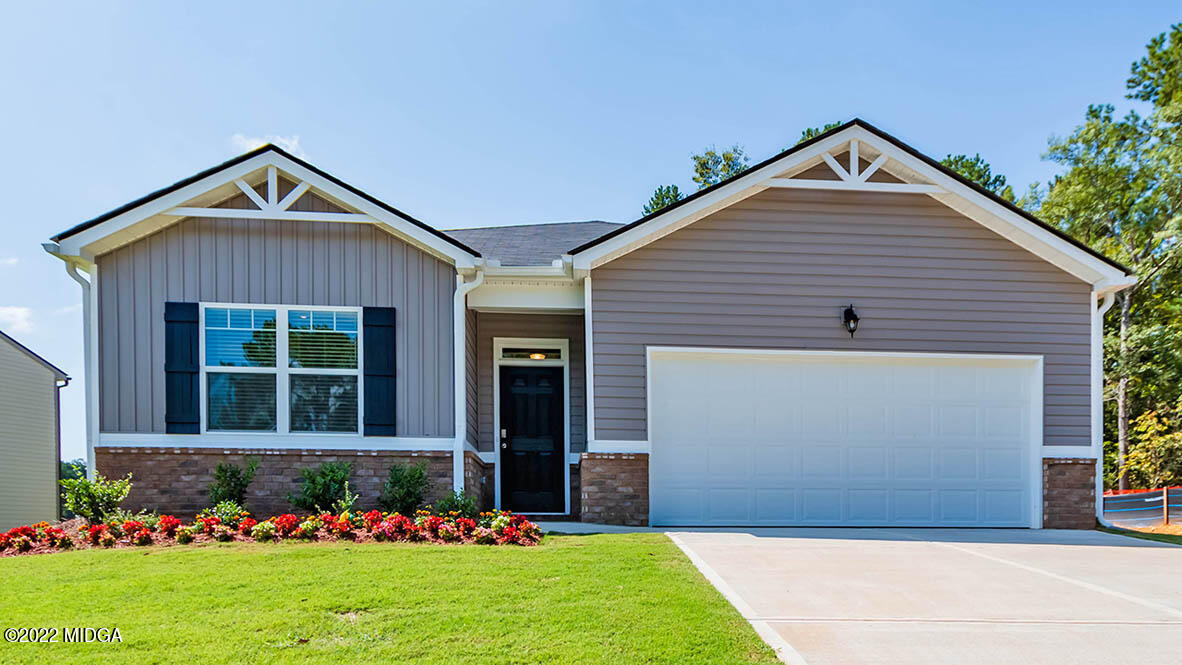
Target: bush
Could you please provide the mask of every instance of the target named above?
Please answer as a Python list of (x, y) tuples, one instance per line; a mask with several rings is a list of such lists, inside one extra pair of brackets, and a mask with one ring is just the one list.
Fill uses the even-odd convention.
[(423, 504), (425, 495), (428, 487), (427, 466), (421, 462), (415, 465), (407, 464), (395, 464), (390, 467), (389, 474), (378, 501), (379, 506), (389, 512), (394, 512), (411, 517)]
[(248, 457), (245, 461), (245, 468), (226, 462), (219, 463), (215, 468), (212, 481), (208, 490), (210, 502), (216, 504), (226, 501), (232, 501), (245, 507), (247, 490), (252, 481), (259, 464), (258, 457)]
[[(59, 461), (60, 467), (59, 480), (84, 478), (86, 473), (86, 461), (80, 458), (69, 461), (63, 460)], [(64, 497), (60, 497), (60, 507), (62, 519), (67, 520), (76, 516), (74, 513), (65, 507)]]
[(253, 528), (250, 535), (257, 541), (272, 541), (276, 539), (277, 531), (277, 527), (273, 522), (267, 521), (256, 524)]
[(109, 480), (98, 474), (93, 481), (82, 478), (62, 479), (60, 483), (64, 490), (62, 496), (67, 510), (85, 519), (91, 524), (103, 523), (109, 515), (114, 514), (131, 489), (131, 473), (122, 479)]
[(463, 492), (452, 492), (434, 504), (434, 512), (442, 516), (446, 516), (453, 512), (457, 513), (457, 516), (470, 519), (476, 519), (479, 515), (479, 511), (475, 497), (473, 497)]
[(334, 504), (344, 499), (351, 470), (351, 463), (345, 461), (325, 462), (314, 468), (304, 468), (301, 472), (303, 480), (299, 495), (288, 495), (288, 500), (295, 508), (320, 513), (330, 510)]
[(197, 515), (198, 521), (206, 520), (209, 518), (217, 518), (217, 524), (223, 524), (233, 529), (238, 527), (240, 521), (250, 515), (241, 505), (234, 501), (230, 500), (226, 500), (218, 503), (211, 508), (207, 508)]
[(196, 532), (194, 527), (183, 527), (178, 529), (176, 533), (176, 540), (178, 544), (187, 544), (194, 541)]

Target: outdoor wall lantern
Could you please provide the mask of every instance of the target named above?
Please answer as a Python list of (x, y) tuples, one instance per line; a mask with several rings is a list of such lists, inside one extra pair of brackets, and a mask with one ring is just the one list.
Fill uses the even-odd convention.
[(859, 317), (855, 311), (853, 304), (851, 304), (844, 310), (842, 319), (844, 327), (852, 339), (858, 327), (859, 321)]

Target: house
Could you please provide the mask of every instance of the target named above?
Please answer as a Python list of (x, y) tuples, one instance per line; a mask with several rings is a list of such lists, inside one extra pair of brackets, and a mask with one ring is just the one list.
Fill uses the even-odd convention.
[(41, 521), (55, 521), (59, 514), (60, 432), (60, 408), (59, 391), (71, 380), (64, 372), (0, 330), (0, 531)]
[(328, 458), (353, 460), (355, 486), (374, 496), (390, 463), (415, 459), (428, 462), (435, 493), (464, 489), (488, 506), (599, 522), (664, 525), (818, 525), (1092, 527), (1097, 513), (1101, 440), (1101, 316), (1116, 292), (1136, 282), (1127, 269), (961, 178), (872, 125), (856, 119), (638, 221), (471, 229), (444, 233), (270, 145), (260, 148), (62, 232), (46, 245), (85, 290), (89, 462), (107, 475), (135, 473), (133, 500), (180, 513), (202, 507), (210, 470), (217, 461), (257, 454), (262, 461), (252, 500), (255, 511), (282, 510), (302, 468)]

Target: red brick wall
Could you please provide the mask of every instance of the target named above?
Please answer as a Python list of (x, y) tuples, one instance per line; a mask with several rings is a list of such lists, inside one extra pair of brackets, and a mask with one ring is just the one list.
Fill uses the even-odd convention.
[(465, 481), (465, 493), (476, 497), (481, 511), (491, 510), (494, 506), (495, 494), (495, 477), (493, 471), (494, 465), (484, 463), (473, 451), (466, 451), (464, 471)]
[(1092, 529), (1096, 526), (1095, 479), (1096, 461), (1092, 459), (1076, 458), (1043, 458), (1043, 527), (1051, 529)]
[(649, 501), (648, 454), (639, 454), (582, 453), (581, 458), (581, 521), (634, 526), (647, 526), (649, 522)]
[(427, 463), (430, 487), (426, 501), (433, 501), (452, 491), (452, 470), (451, 453), (442, 451), (275, 450), (204, 448), (120, 448), (101, 447), (95, 449), (96, 469), (106, 477), (120, 477), (132, 472), (134, 485), (123, 507), (131, 510), (152, 509), (186, 518), (208, 506), (208, 489), (216, 463), (227, 461), (242, 466), (246, 457), (255, 456), (261, 462), (248, 492), (248, 509), (255, 514), (268, 516), (293, 511), (286, 495), (299, 492), (301, 481), (300, 469), (329, 461), (347, 460), (352, 463), (351, 490), (360, 495), (359, 505), (366, 508), (375, 507), (390, 466), (396, 463)]

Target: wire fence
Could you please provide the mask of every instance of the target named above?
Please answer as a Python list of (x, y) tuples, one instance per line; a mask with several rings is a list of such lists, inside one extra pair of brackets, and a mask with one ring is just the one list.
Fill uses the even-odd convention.
[(1148, 490), (1130, 490), (1106, 493), (1103, 498), (1104, 518), (1115, 525), (1133, 527), (1146, 527), (1159, 526), (1167, 523), (1182, 524), (1182, 487), (1173, 487)]

